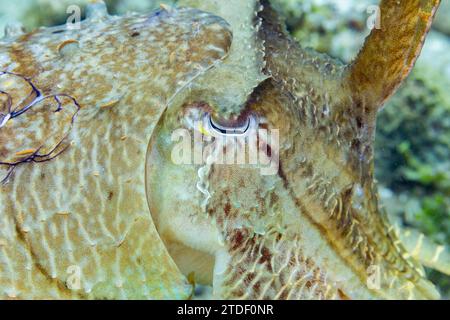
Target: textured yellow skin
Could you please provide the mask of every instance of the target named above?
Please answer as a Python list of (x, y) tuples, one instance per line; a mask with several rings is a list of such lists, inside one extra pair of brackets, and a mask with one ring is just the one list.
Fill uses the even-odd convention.
[[(439, 1), (382, 1), (383, 29), (370, 37), (356, 62), (347, 68), (326, 57), (299, 48), (288, 36), (267, 2), (252, 1), (187, 1), (181, 2), (213, 13), (207, 14), (190, 9), (171, 9), (156, 16), (109, 17), (96, 9), (79, 30), (53, 34), (54, 28), (3, 40), (0, 47), (0, 69), (26, 77), (7, 75), (8, 91), (18, 111), (26, 104), (30, 81), (46, 96), (62, 94), (62, 110), (55, 114), (55, 101), (47, 98), (0, 127), (0, 172), (9, 178), (0, 188), (0, 295), (9, 298), (188, 298), (192, 289), (182, 272), (195, 271), (204, 283), (212, 283), (217, 298), (248, 298), (285, 299), (438, 298), (436, 290), (423, 276), (422, 267), (408, 256), (379, 208), (373, 174), (372, 142), (376, 111), (409, 72), (419, 52)], [(280, 129), (280, 169), (275, 176), (261, 176), (258, 167), (206, 165), (175, 166), (170, 160), (170, 134), (177, 128), (186, 127), (186, 110), (203, 108), (214, 116), (232, 123), (242, 110), (251, 111), (269, 128)], [(81, 267), (81, 288), (73, 291), (66, 285), (71, 265)], [(368, 286), (368, 268), (378, 266), (383, 276), (378, 290)], [(196, 270), (185, 270), (187, 257), (183, 252), (205, 263)], [(390, 28), (403, 21), (401, 47), (392, 43), (397, 38)], [(379, 65), (392, 68), (387, 78)], [(4, 165), (19, 159), (17, 166)], [(50, 159), (39, 164), (32, 160)], [(376, 78), (366, 76), (378, 71)], [(5, 106), (7, 96), (0, 95)]]
[[(191, 295), (191, 286), (172, 261), (161, 242), (151, 220), (145, 193), (145, 159), (148, 142), (157, 119), (176, 92), (227, 54), (231, 41), (231, 35), (227, 23), (220, 18), (191, 9), (181, 9), (148, 16), (111, 17), (106, 15), (95, 16), (82, 23), (81, 29), (52, 34), (59, 28), (42, 29), (30, 34), (2, 40), (0, 50), (0, 69), (14, 72), (28, 78), (47, 95), (64, 93), (73, 97), (81, 107), (71, 128), (69, 119), (64, 112), (57, 113), (65, 119), (54, 119), (55, 102), (48, 98), (2, 127), (0, 153), (4, 163), (21, 151), (54, 144), (54, 136), (61, 138), (61, 130), (70, 131), (64, 142), (69, 148), (53, 160), (45, 163), (25, 163), (17, 165), (8, 180), (0, 188), (0, 295), (5, 298), (185, 298)], [(70, 275), (68, 269), (71, 265), (81, 267), (81, 290), (69, 290), (65, 282)], [(71, 52), (61, 54), (57, 47), (68, 39), (77, 39), (78, 46)], [(13, 94), (13, 104), (17, 107), (30, 89)], [(63, 100), (63, 110), (73, 107), (71, 101)], [(3, 178), (11, 166), (2, 165)], [(42, 126), (42, 123), (56, 123), (61, 122), (59, 126)]]

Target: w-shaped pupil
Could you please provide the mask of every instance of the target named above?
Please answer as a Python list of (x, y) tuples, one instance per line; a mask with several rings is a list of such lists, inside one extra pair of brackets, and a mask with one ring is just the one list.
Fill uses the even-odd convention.
[(246, 133), (249, 130), (251, 121), (250, 116), (248, 116), (244, 123), (244, 124), (236, 126), (225, 126), (221, 125), (215, 121), (214, 120), (211, 116), (212, 115), (208, 115), (209, 121), (209, 123), (212, 129), (221, 134), (226, 135), (242, 135)]

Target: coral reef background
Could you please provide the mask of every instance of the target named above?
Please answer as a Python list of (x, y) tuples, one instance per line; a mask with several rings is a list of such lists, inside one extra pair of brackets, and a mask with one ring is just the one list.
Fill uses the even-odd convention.
[[(388, 103), (379, 116), (376, 140), (376, 173), (380, 186), (382, 201), (394, 223), (402, 227), (418, 229), (438, 243), (450, 246), (450, 90), (450, 7), (450, 1), (443, 1), (432, 31), (428, 38), (422, 53), (411, 75), (399, 91)], [(311, 47), (318, 51), (326, 53), (349, 63), (362, 45), (365, 37), (369, 32), (367, 21), (373, 13), (370, 6), (379, 3), (375, 0), (273, 0), (274, 4), (285, 16), (288, 29), (303, 47)], [(70, 5), (79, 5), (82, 11), (88, 0), (0, 0), (0, 38), (6, 25), (21, 22), (28, 31), (41, 26), (64, 24), (68, 16), (67, 9)], [(106, 0), (110, 14), (123, 14), (129, 11), (147, 12), (159, 7), (160, 3), (172, 5), (176, 0)], [(450, 298), (450, 278), (434, 271), (429, 271), (429, 276), (440, 288), (444, 298)]]

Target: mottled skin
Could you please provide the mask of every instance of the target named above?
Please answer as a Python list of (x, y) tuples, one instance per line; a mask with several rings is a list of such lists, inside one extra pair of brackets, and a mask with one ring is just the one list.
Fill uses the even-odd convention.
[[(0, 294), (4, 298), (188, 298), (193, 290), (171, 259), (161, 242), (150, 217), (145, 190), (145, 161), (147, 146), (155, 124), (168, 103), (178, 90), (225, 56), (231, 42), (229, 27), (223, 19), (192, 9), (180, 9), (170, 13), (163, 11), (144, 16), (114, 17), (103, 15), (96, 15), (83, 22), (80, 30), (66, 30), (62, 28), (41, 29), (25, 35), (1, 41), (0, 58), (1, 69), (14, 72), (28, 78), (46, 95), (63, 93), (74, 98), (81, 107), (68, 136), (63, 143), (69, 144), (67, 150), (51, 161), (39, 164), (30, 162), (19, 164), (1, 187), (0, 200), (1, 223), (0, 232)], [(48, 139), (70, 128), (70, 119), (61, 119), (59, 126), (42, 126), (42, 123), (55, 123), (55, 103), (50, 98), (10, 121), (1, 128), (1, 162), (8, 162), (11, 157), (22, 159), (31, 155), (15, 156), (19, 152), (54, 143)], [(81, 290), (68, 290), (65, 280), (73, 273), (68, 268), (73, 265), (81, 267)], [(27, 88), (13, 95), (13, 106), (20, 106), (31, 89)], [(58, 45), (69, 39), (76, 39), (75, 47), (67, 51), (58, 50)], [(11, 167), (2, 164), (2, 179)], [(64, 101), (63, 110), (71, 107), (71, 101)]]
[[(171, 9), (147, 16), (111, 17), (101, 12), (102, 4), (95, 4), (80, 30), (41, 29), (29, 34), (7, 38), (0, 42), (0, 70), (11, 73), (0, 79), (0, 106), (0, 164), (6, 179), (0, 194), (0, 296), (11, 298), (188, 298), (193, 290), (185, 276), (193, 272), (195, 281), (212, 285), (217, 298), (315, 299), (408, 298), (438, 298), (438, 293), (424, 277), (422, 268), (402, 246), (379, 206), (373, 174), (373, 143), (376, 111), (401, 83), (413, 66), (440, 1), (434, 0), (382, 1), (382, 29), (373, 31), (355, 62), (347, 67), (329, 58), (300, 48), (287, 34), (279, 18), (266, 1), (185, 1), (181, 3), (212, 13), (191, 9)], [(171, 134), (175, 129), (203, 130), (191, 125), (206, 113), (226, 127), (240, 126), (243, 118), (254, 116), (258, 127), (280, 130), (279, 147), (261, 148), (269, 156), (278, 155), (281, 163), (275, 175), (262, 175), (258, 165), (173, 164)], [(81, 267), (81, 289), (69, 288), (69, 266)], [(380, 268), (380, 287), (370, 286), (370, 270)], [(29, 96), (30, 82), (46, 99)], [(435, 266), (449, 255), (433, 256)]]

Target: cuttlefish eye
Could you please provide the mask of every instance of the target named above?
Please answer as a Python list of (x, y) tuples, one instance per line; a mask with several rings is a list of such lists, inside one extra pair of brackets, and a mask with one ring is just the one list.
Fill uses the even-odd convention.
[[(195, 153), (198, 148), (203, 148), (202, 160), (206, 160), (205, 154), (211, 155), (225, 148), (227, 144), (240, 148), (258, 128), (264, 119), (254, 111), (246, 110), (240, 115), (233, 118), (221, 118), (208, 103), (201, 102), (190, 102), (185, 104), (181, 102), (181, 107), (177, 110), (169, 110), (161, 119), (156, 128), (148, 149), (147, 162), (147, 193), (150, 210), (158, 232), (164, 242), (169, 253), (181, 271), (186, 275), (195, 270), (198, 283), (208, 284), (212, 283), (215, 255), (223, 245), (224, 240), (215, 226), (211, 221), (204, 206), (213, 190), (208, 190), (208, 166), (207, 161), (197, 162)], [(174, 147), (187, 146), (188, 161), (180, 164), (173, 161), (173, 153)], [(197, 136), (201, 136), (201, 140), (196, 140)], [(175, 132), (176, 139), (172, 139)], [(219, 142), (216, 147), (214, 141)], [(200, 233), (203, 237), (196, 237)]]
[(208, 104), (203, 102), (195, 102), (184, 106), (178, 115), (169, 116), (173, 119), (178, 119), (180, 123), (174, 124), (173, 130), (178, 125), (192, 131), (195, 130), (206, 136), (209, 136), (217, 138), (246, 136), (255, 132), (264, 121), (259, 115), (252, 110), (248, 109), (244, 110), (239, 115), (226, 118), (219, 115), (214, 111), (215, 109)]
[(205, 122), (207, 126), (208, 131), (213, 133), (212, 135), (239, 136), (247, 135), (246, 134), (257, 127), (257, 117), (253, 114), (247, 114), (243, 116), (244, 120), (239, 120), (234, 123), (226, 122), (224, 123), (217, 120), (210, 114), (205, 114)]

